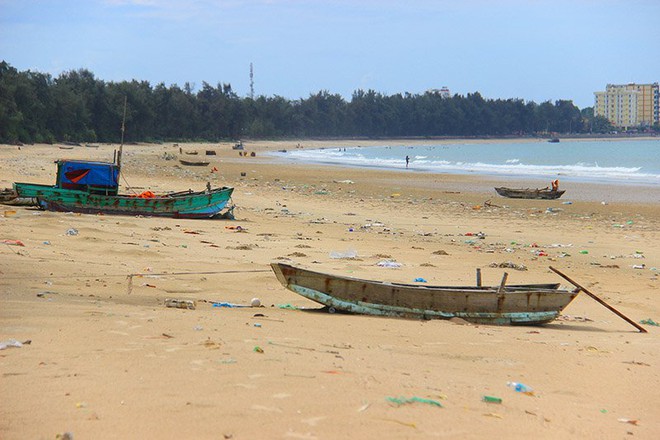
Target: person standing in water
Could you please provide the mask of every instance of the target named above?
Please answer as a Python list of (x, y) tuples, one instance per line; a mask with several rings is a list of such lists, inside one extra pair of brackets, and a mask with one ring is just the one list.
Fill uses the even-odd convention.
[(408, 155), (407, 155), (405, 159), (406, 163), (406, 168), (408, 168), (410, 159)]

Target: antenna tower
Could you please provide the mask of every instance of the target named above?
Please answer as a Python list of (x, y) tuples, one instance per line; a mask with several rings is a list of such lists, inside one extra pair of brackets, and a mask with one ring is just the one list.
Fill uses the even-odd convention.
[(253, 99), (254, 99), (254, 82), (253, 65), (254, 64), (250, 63), (250, 98)]

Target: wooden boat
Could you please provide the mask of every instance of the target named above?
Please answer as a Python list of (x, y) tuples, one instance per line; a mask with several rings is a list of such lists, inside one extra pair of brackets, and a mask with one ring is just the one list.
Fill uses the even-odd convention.
[(495, 187), (496, 192), (503, 197), (525, 199), (559, 199), (565, 192), (565, 190), (553, 190), (548, 188), (536, 189), (519, 189), (503, 187)]
[(317, 272), (282, 263), (272, 263), (271, 267), (280, 282), (287, 288), (305, 297), (328, 307), (330, 311), (340, 311), (370, 315), (424, 319), (446, 319), (458, 317), (473, 323), (500, 325), (537, 325), (551, 322), (577, 295), (580, 289), (572, 291), (559, 289), (557, 284), (530, 284), (489, 287), (467, 286), (434, 286), (394, 283), (366, 280)]
[(227, 209), (230, 216), (233, 208), (228, 206), (233, 191), (231, 187), (212, 188), (208, 183), (206, 190), (195, 192), (191, 190), (157, 195), (148, 190), (138, 194), (119, 194), (119, 180), (123, 142), (124, 125), (122, 122), (122, 141), (119, 151), (112, 162), (96, 162), (73, 160), (57, 160), (57, 174), (55, 186), (17, 182), (12, 186), (19, 197), (36, 199), (40, 207), (47, 210), (93, 214), (122, 215), (136, 215), (181, 218), (210, 218), (224, 214), (223, 210)]
[[(233, 209), (228, 206), (234, 188), (227, 187), (215, 188), (196, 192), (192, 190), (156, 195), (148, 191), (138, 194), (117, 194), (117, 187), (104, 186), (98, 182), (94, 184), (85, 182), (76, 184), (76, 188), (67, 187), (63, 179), (58, 179), (57, 185), (53, 186), (14, 182), (14, 188), (21, 197), (29, 197), (34, 198), (42, 209), (53, 211), (113, 215), (135, 215), (178, 218), (210, 218), (222, 215), (226, 207), (229, 212)], [(60, 171), (71, 165), (75, 161), (57, 161)], [(76, 161), (76, 165), (87, 166), (90, 162)], [(57, 173), (59, 177), (65, 173)]]
[(190, 166), (207, 166), (211, 163), (210, 162), (206, 161), (191, 161), (180, 159), (179, 158), (179, 162), (183, 165)]

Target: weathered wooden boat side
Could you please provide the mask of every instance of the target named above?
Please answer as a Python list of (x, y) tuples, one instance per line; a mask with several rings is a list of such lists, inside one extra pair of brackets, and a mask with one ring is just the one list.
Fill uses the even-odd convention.
[(527, 325), (535, 325), (547, 323), (555, 319), (559, 314), (577, 295), (577, 291), (558, 290), (554, 285), (518, 285), (506, 286), (500, 291), (498, 287), (438, 286), (425, 286), (410, 284), (397, 284), (325, 274), (281, 263), (271, 263), (272, 268), (280, 282), (289, 289), (309, 299), (340, 311), (372, 315), (425, 319), (443, 319), (458, 317), (474, 323), (502, 325), (516, 324)]
[(179, 161), (182, 165), (191, 166), (207, 166), (211, 163), (210, 162), (206, 161), (190, 161), (182, 159), (179, 159)]
[(501, 196), (509, 198), (532, 199), (543, 199), (548, 200), (560, 198), (565, 192), (565, 190), (539, 189), (528, 189), (530, 188), (521, 189), (502, 187), (495, 187), (496, 192)]
[(227, 207), (234, 188), (226, 187), (197, 192), (189, 191), (146, 198), (127, 195), (97, 194), (81, 190), (59, 188), (55, 186), (41, 185), (16, 182), (14, 186), (17, 192), (23, 197), (35, 198), (43, 209), (54, 211), (73, 212), (91, 214), (126, 215), (137, 215), (182, 218), (209, 218), (218, 214)]

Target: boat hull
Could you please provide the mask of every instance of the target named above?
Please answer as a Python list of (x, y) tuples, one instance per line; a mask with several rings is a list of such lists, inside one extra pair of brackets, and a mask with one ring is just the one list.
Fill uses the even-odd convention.
[(221, 213), (227, 207), (234, 189), (226, 187), (213, 189), (209, 191), (176, 193), (169, 195), (144, 198), (126, 195), (113, 195), (95, 194), (85, 191), (64, 189), (51, 186), (21, 183), (15, 183), (14, 187), (20, 197), (37, 198), (40, 207), (51, 211), (72, 212), (88, 214), (121, 215), (136, 215), (178, 218), (211, 218)]
[(501, 291), (496, 287), (459, 287), (398, 284), (374, 281), (324, 274), (280, 263), (272, 263), (271, 266), (279, 281), (287, 288), (298, 294), (335, 310), (370, 315), (420, 319), (447, 319), (457, 317), (473, 323), (497, 325), (537, 325), (551, 322), (576, 296), (578, 292), (550, 288), (546, 285), (529, 285), (507, 286)]
[(495, 189), (498, 194), (504, 197), (510, 198), (529, 199), (541, 199), (548, 200), (560, 198), (565, 192), (565, 190), (554, 191), (546, 189), (518, 189), (502, 187), (496, 187)]

